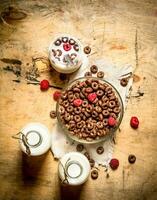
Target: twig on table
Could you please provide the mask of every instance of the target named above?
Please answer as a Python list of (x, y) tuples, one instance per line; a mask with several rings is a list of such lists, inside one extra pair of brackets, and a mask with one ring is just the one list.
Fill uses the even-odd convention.
[(136, 27), (135, 38), (135, 55), (136, 63), (136, 67), (135, 71), (137, 69), (139, 65), (137, 64), (139, 64), (138, 59), (138, 32)]

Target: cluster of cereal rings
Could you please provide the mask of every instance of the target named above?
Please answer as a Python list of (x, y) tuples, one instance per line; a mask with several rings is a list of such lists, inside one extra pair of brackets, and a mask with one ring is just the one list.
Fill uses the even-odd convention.
[(58, 38), (54, 43), (56, 46), (60, 46), (63, 42), (64, 45), (65, 43), (68, 44), (72, 45), (74, 50), (77, 51), (79, 51), (79, 46), (75, 40), (71, 38), (65, 37), (60, 37), (62, 38)]
[[(121, 111), (121, 107), (120, 104), (119, 99), (110, 85), (106, 83), (102, 83), (98, 80), (93, 78), (86, 78), (88, 79), (82, 82), (78, 81), (72, 85), (72, 86), (62, 93), (61, 98), (59, 102), (59, 111), (62, 122), (66, 127), (69, 131), (69, 133), (76, 136), (81, 139), (84, 139), (88, 141), (102, 137), (109, 133), (111, 128), (108, 124), (109, 117), (113, 117), (117, 120)], [(90, 93), (94, 93), (98, 96), (92, 103), (88, 101), (88, 96)], [(82, 99), (82, 104), (78, 107), (73, 104), (74, 99)]]

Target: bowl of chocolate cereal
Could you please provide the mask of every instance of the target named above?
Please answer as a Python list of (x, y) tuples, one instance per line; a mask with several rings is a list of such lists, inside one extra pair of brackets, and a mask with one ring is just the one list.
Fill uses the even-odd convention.
[(82, 143), (95, 143), (100, 142), (105, 140), (109, 137), (113, 136), (118, 128), (122, 120), (124, 111), (123, 103), (120, 95), (114, 86), (108, 82), (102, 79), (95, 77), (84, 77), (75, 80), (69, 83), (63, 90), (60, 98), (57, 104), (56, 111), (57, 109), (57, 118), (61, 127), (67, 136), (76, 141)]

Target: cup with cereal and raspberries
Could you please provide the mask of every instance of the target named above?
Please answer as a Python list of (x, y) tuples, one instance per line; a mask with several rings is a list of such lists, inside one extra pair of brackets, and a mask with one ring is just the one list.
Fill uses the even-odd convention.
[(108, 82), (102, 79), (95, 77), (84, 77), (73, 81), (66, 86), (63, 90), (60, 98), (57, 104), (57, 118), (61, 127), (68, 137), (78, 142), (85, 143), (95, 143), (103, 141), (109, 137), (113, 137), (120, 124), (122, 120), (124, 111), (123, 103), (120, 95), (114, 86)]

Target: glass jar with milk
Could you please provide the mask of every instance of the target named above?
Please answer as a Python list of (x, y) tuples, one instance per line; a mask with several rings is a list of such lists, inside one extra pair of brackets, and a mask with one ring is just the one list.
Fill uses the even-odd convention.
[(83, 154), (76, 152), (71, 152), (66, 154), (60, 159), (60, 160), (58, 168), (59, 173), (59, 177), (61, 181), (63, 184), (72, 185), (80, 185), (87, 181), (88, 177), (90, 173), (90, 165), (88, 160)]

